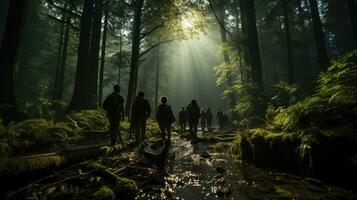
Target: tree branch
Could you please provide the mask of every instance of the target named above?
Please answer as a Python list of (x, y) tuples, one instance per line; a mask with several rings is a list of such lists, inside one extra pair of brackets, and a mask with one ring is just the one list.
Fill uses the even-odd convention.
[(71, 27), (73, 27), (71, 28), (77, 31), (80, 31), (80, 29), (72, 24), (72, 23), (66, 21), (62, 19), (59, 19), (55, 17), (48, 14), (47, 15), (48, 17), (52, 19), (68, 25)]
[(80, 18), (81, 16), (82, 15), (73, 12), (67, 9), (57, 5), (52, 1), (54, 0), (48, 0), (46, 1), (57, 9), (61, 10), (61, 11), (76, 17)]
[(165, 21), (164, 19), (161, 23), (161, 24), (158, 25), (151, 29), (151, 30), (144, 33), (142, 35), (140, 38), (140, 40), (144, 39), (146, 37), (157, 30), (158, 29), (164, 26)]
[(171, 40), (167, 40), (159, 42), (149, 48), (143, 52), (139, 54), (139, 58), (143, 56), (149, 52), (153, 49), (161, 45), (161, 44), (170, 42), (174, 41), (172, 38)]
[(216, 11), (214, 10), (213, 5), (211, 0), (208, 0), (210, 8), (214, 15), (218, 23), (223, 30), (231, 37), (232, 37), (232, 35), (226, 28), (223, 23), (222, 23), (217, 15)]
[(76, 12), (81, 14), (81, 12), (77, 7), (73, 1), (74, 0), (70, 0), (69, 3), (70, 5)]
[(136, 6), (133, 4), (131, 4), (125, 1), (126, 0), (121, 0), (124, 4), (128, 6), (133, 8), (134, 7)]

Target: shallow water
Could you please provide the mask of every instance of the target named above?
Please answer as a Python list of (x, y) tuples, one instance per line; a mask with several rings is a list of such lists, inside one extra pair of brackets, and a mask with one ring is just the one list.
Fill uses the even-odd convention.
[(191, 144), (191, 142), (174, 134), (172, 138), (172, 141), (165, 170), (162, 175), (157, 177), (157, 184), (144, 186), (136, 199), (205, 199), (209, 200), (216, 199), (357, 199), (355, 195), (349, 192), (336, 188), (328, 186), (317, 180), (313, 179), (302, 179), (299, 177), (282, 173), (277, 173), (255, 167), (244, 163), (235, 156), (224, 150), (222, 151), (212, 148), (212, 143), (204, 142)]

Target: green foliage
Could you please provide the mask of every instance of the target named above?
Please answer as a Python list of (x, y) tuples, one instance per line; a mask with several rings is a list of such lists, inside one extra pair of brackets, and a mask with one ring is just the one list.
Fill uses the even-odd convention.
[(32, 102), (26, 102), (23, 108), (23, 110), (26, 114), (32, 118), (42, 118), (50, 120), (52, 120), (57, 116), (55, 115), (61, 114), (66, 107), (67, 107), (67, 105), (64, 101), (48, 99), (44, 98), (38, 98), (38, 99)]
[(105, 185), (106, 186), (102, 186), (96, 193), (95, 191), (94, 197), (95, 195), (95, 199), (102, 200), (114, 200), (115, 198), (114, 192), (112, 191), (110, 187)]
[[(281, 151), (290, 152), (290, 156), (297, 154), (296, 160), (309, 172), (313, 169), (313, 154), (317, 152), (318, 148), (326, 148), (326, 144), (333, 144), (333, 141), (348, 141), (350, 145), (357, 144), (357, 136), (354, 131), (357, 130), (357, 92), (354, 91), (357, 87), (357, 50), (345, 55), (334, 61), (332, 65), (327, 72), (323, 73), (319, 76), (317, 89), (315, 93), (308, 97), (300, 101), (296, 101), (296, 95), (297, 87), (283, 84), (277, 87), (271, 94), (279, 94), (270, 99), (267, 110), (265, 124), (262, 128), (247, 129), (238, 134), (236, 140), (236, 144), (232, 147), (232, 151), (255, 159), (257, 151), (259, 151), (260, 156), (270, 156), (275, 159), (274, 155)], [(352, 160), (356, 152), (350, 152), (350, 149), (343, 153)], [(241, 123), (248, 124), (247, 120)], [(278, 159), (284, 159), (284, 156)]]
[(334, 60), (332, 65), (325, 74), (322, 72), (318, 80), (318, 87), (316, 93), (293, 105), (287, 108), (278, 108), (278, 113), (274, 119), (274, 124), (281, 129), (287, 131), (295, 131), (311, 127), (318, 127), (322, 129), (331, 128), (335, 126), (347, 126), (346, 128), (356, 127), (354, 122), (357, 115), (356, 107), (357, 101), (357, 94), (356, 90), (357, 84), (357, 67), (356, 63), (357, 55), (357, 51), (353, 51), (336, 60)]

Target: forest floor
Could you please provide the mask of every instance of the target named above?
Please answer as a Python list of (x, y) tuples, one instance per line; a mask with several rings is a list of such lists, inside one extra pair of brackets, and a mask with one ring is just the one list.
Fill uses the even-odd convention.
[[(127, 199), (131, 198), (142, 199), (357, 199), (356, 195), (351, 192), (328, 185), (316, 179), (300, 177), (259, 168), (241, 161), (236, 155), (230, 153), (229, 150), (235, 135), (228, 133), (200, 133), (198, 140), (190, 141), (185, 134), (174, 133), (169, 148), (161, 143), (158, 137), (147, 139), (145, 143), (139, 147), (129, 146), (123, 150), (111, 153), (101, 157), (74, 165), (45, 177), (7, 194), (9, 199), (115, 199)], [(161, 167), (160, 160), (164, 161), (165, 165)]]

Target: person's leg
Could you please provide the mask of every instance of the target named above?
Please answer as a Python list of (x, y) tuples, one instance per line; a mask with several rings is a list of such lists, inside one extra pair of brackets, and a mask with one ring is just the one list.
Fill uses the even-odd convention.
[(197, 134), (198, 120), (196, 120), (195, 122), (194, 120), (193, 127), (193, 137), (196, 138), (197, 138)]
[(141, 142), (143, 142), (146, 136), (146, 120), (143, 120), (141, 126), (141, 134), (142, 132), (141, 137)]
[(118, 121), (114, 120), (113, 122), (112, 120), (111, 136), (111, 144), (113, 144), (113, 145), (117, 143), (117, 138), (119, 126)]
[(166, 135), (165, 131), (165, 127), (164, 124), (159, 124), (160, 129), (163, 143), (165, 139), (165, 133)]
[(190, 120), (188, 123), (190, 136), (192, 137), (193, 135), (193, 124)]
[(120, 127), (120, 121), (119, 119), (118, 128), (117, 135), (119, 138), (120, 142), (124, 148), (124, 144), (121, 136)]
[(133, 127), (134, 125), (135, 138), (135, 142), (137, 145), (140, 144), (140, 126), (138, 120), (135, 121)]
[(171, 125), (168, 125), (166, 128), (169, 142), (171, 139)]

